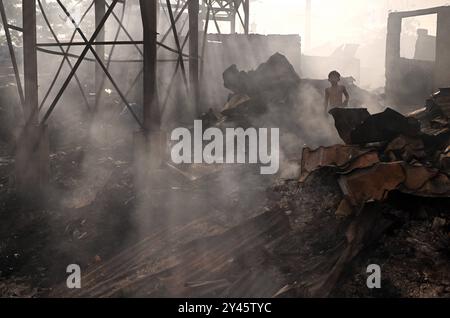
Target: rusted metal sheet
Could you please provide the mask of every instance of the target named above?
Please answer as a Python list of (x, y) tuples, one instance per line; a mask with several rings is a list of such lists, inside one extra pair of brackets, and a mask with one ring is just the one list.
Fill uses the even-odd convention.
[(347, 174), (352, 172), (358, 169), (361, 169), (371, 167), (380, 162), (380, 159), (378, 154), (376, 151), (372, 151), (367, 153), (355, 158), (355, 159), (350, 161), (346, 166), (340, 168), (341, 171), (339, 173), (343, 174)]
[(403, 184), (402, 183), (402, 187), (408, 191), (418, 191), (423, 188), (426, 184), (428, 182), (440, 173), (437, 170), (428, 168), (422, 165), (413, 165), (401, 164), (404, 169), (405, 176), (405, 180)]
[(418, 190), (413, 193), (414, 195), (426, 197), (450, 197), (450, 180), (447, 174), (439, 173), (429, 180)]
[(419, 138), (415, 138), (404, 136), (399, 136), (390, 142), (383, 153), (392, 161), (402, 160), (408, 162), (414, 159), (421, 159), (426, 157), (425, 147), (423, 141)]
[(386, 199), (390, 191), (397, 190), (406, 193), (426, 197), (450, 197), (450, 181), (448, 177), (436, 169), (429, 168), (419, 164), (413, 165), (403, 162), (393, 162), (391, 163), (380, 163), (369, 169), (362, 169), (339, 178), (339, 184), (343, 193), (352, 206), (357, 207), (363, 206), (365, 202), (376, 201), (382, 201)]
[(371, 168), (357, 171), (348, 175), (344, 175), (339, 178), (339, 184), (344, 194), (353, 206), (362, 206), (365, 202), (376, 201), (381, 201), (385, 200), (389, 192), (398, 188), (406, 179), (406, 177), (402, 166), (400, 162), (396, 162), (394, 163), (381, 163)]
[(310, 148), (306, 148), (303, 150), (301, 166), (301, 172), (300, 181), (304, 182), (310, 174), (310, 173), (323, 167), (337, 167), (344, 171), (351, 171), (358, 168), (362, 168), (370, 166), (379, 161), (378, 156), (373, 150), (374, 149), (356, 147), (352, 146), (337, 145), (330, 147), (321, 147), (315, 150), (311, 150)]
[(423, 197), (450, 197), (450, 183), (448, 173), (450, 166), (450, 130), (449, 119), (441, 106), (450, 101), (449, 89), (435, 95), (427, 103), (426, 107), (406, 116), (388, 108), (384, 112), (370, 116), (365, 109), (355, 110), (337, 109), (330, 111), (336, 122), (336, 127), (341, 137), (345, 142), (353, 145), (340, 145), (313, 150), (306, 148), (303, 152), (300, 181), (304, 182), (310, 173), (323, 167), (334, 167), (344, 197), (336, 211), (337, 217), (345, 217), (358, 211), (369, 201), (384, 201), (390, 192), (395, 190), (405, 193)]

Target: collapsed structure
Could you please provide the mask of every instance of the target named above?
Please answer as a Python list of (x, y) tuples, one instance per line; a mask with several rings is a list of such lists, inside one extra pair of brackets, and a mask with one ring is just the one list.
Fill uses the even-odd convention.
[[(300, 179), (282, 180), (275, 182), (266, 190), (265, 199), (252, 202), (251, 208), (236, 208), (243, 214), (238, 219), (218, 222), (222, 214), (213, 213), (167, 231), (158, 231), (107, 261), (93, 266), (83, 277), (84, 287), (80, 290), (69, 291), (63, 286), (52, 291), (52, 295), (68, 297), (115, 297), (119, 296), (166, 297), (281, 297), (322, 297), (340, 295), (338, 285), (345, 282), (346, 272), (368, 246), (382, 239), (385, 232), (415, 213), (406, 206), (395, 206), (388, 200), (394, 192), (402, 192), (412, 196), (449, 199), (450, 185), (448, 178), (448, 146), (449, 137), (447, 92), (443, 90), (431, 98), (424, 109), (405, 116), (389, 108), (380, 114), (370, 115), (366, 109), (336, 109), (332, 111), (338, 132), (346, 144), (312, 150), (305, 147), (302, 158)], [(234, 65), (224, 72), (225, 85), (234, 92), (222, 114), (210, 112), (205, 115), (211, 125), (221, 125), (225, 119), (230, 123), (240, 117), (249, 118), (265, 112), (272, 107), (287, 106), (285, 96), (298, 89), (301, 81), (285, 58), (277, 53), (254, 72), (240, 72)], [(427, 261), (432, 256), (435, 262), (443, 262), (443, 256), (434, 251), (446, 240), (437, 234), (433, 242), (427, 243)], [(190, 178), (190, 184), (211, 186), (224, 176), (215, 170), (205, 178)], [(437, 217), (432, 219), (434, 232), (443, 231), (447, 220)], [(248, 169), (239, 170), (241, 182), (245, 182)], [(259, 109), (255, 100), (264, 101), (266, 108)], [(223, 203), (219, 200), (213, 204), (219, 210)], [(260, 76), (268, 69), (273, 77)], [(253, 187), (245, 185), (242, 196)], [(447, 269), (442, 275), (450, 276)]]
[[(386, 44), (386, 97), (389, 103), (396, 105), (410, 108), (415, 107), (418, 100), (422, 100), (441, 87), (448, 87), (450, 80), (447, 70), (450, 66), (450, 57), (448, 53), (450, 48), (450, 42), (447, 32), (450, 22), (450, 6), (439, 7), (405, 12), (396, 12), (390, 13), (388, 21), (388, 28)], [(417, 54), (415, 59), (408, 59), (401, 57), (401, 44), (402, 20), (409, 17), (415, 17), (432, 14), (437, 14), (437, 32), (435, 42), (435, 60), (427, 60), (423, 58), (423, 54)], [(420, 42), (419, 44), (416, 48), (420, 49)], [(430, 51), (434, 48), (428, 48)]]

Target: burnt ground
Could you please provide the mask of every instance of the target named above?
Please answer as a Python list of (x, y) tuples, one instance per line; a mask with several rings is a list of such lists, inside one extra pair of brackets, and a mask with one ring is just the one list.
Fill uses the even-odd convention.
[[(130, 214), (133, 209), (132, 195), (133, 191), (131, 175), (126, 165), (117, 165), (119, 158), (113, 162), (106, 149), (98, 159), (103, 167), (115, 166), (107, 184), (96, 192), (93, 202), (82, 208), (69, 207), (75, 203), (66, 203), (64, 198), (80, 189), (78, 183), (83, 186), (80, 166), (84, 156), (84, 148), (76, 147), (67, 151), (60, 151), (52, 155), (51, 160), (52, 178), (50, 188), (46, 190), (45, 197), (40, 203), (34, 200), (28, 200), (17, 196), (8, 186), (8, 181), (11, 181), (12, 162), (2, 167), (3, 185), (1, 193), (1, 239), (0, 260), (1, 276), (8, 281), (15, 280), (23, 281), (36, 290), (24, 292), (35, 296), (45, 295), (47, 289), (64, 278), (64, 264), (79, 263), (86, 266), (114, 254), (117, 250), (123, 247), (134, 227), (130, 222)], [(3, 287), (2, 294), (13, 296), (16, 291)]]
[[(264, 218), (279, 214), (289, 220), (289, 231), (279, 229), (269, 235), (262, 246), (242, 247), (242, 252), (236, 254), (236, 263), (213, 277), (215, 282), (225, 277), (227, 281), (222, 290), (218, 287), (207, 291), (183, 290), (183, 296), (261, 296), (298, 297), (311, 296), (307, 290), (327, 276), (341, 249), (350, 220), (339, 220), (333, 215), (340, 198), (339, 188), (331, 173), (324, 171), (317, 173), (304, 186), (293, 180), (261, 180), (255, 171), (237, 167), (223, 173), (212, 171), (197, 179), (189, 179), (172, 169), (162, 169), (156, 181), (137, 193), (134, 183), (130, 152), (105, 149), (96, 152), (95, 159), (86, 159), (89, 148), (74, 147), (66, 151), (60, 151), (52, 155), (52, 181), (45, 200), (39, 204), (19, 198), (9, 187), (12, 161), (5, 158), (1, 166), (1, 185), (0, 294), (4, 297), (45, 297), (65, 280), (65, 269), (68, 264), (78, 263), (83, 269), (107, 264), (120, 252), (128, 249), (152, 233), (166, 229), (175, 228), (206, 218), (205, 224), (196, 227), (194, 233), (160, 242), (164, 255), (178, 254), (177, 249), (188, 251), (194, 245), (205, 245), (227, 240), (241, 231), (250, 235), (245, 224), (259, 218), (257, 226), (265, 227)], [(448, 200), (422, 199), (394, 193), (385, 203), (375, 203), (368, 206), (369, 210), (377, 215), (375, 222), (388, 225), (382, 235), (370, 240), (352, 261), (345, 265), (338, 281), (334, 283), (328, 296), (333, 297), (449, 297), (450, 269), (448, 265), (450, 234), (448, 211), (450, 206)], [(366, 269), (369, 264), (379, 264), (382, 269), (382, 290), (369, 290), (366, 286)], [(96, 162), (95, 169), (89, 171), (89, 187), (80, 167), (86, 160)], [(180, 295), (157, 286), (151, 296), (170, 296)], [(144, 296), (148, 293), (138, 289), (134, 292), (120, 292), (112, 296)], [(239, 179), (236, 188), (227, 184)], [(145, 202), (145, 213), (139, 207), (141, 202)], [(224, 178), (228, 178), (226, 186), (222, 185)]]
[[(446, 298), (450, 297), (450, 266), (449, 268), (450, 253), (449, 200), (441, 200), (417, 198), (397, 193), (391, 196), (389, 203), (391, 210), (389, 217), (395, 221), (391, 227), (380, 240), (362, 252), (348, 269), (346, 275), (340, 280), (338, 288), (333, 292), (333, 296), (340, 297), (421, 297), (429, 298), (442, 297)], [(367, 276), (365, 269), (366, 264), (377, 264), (381, 266), (382, 272), (382, 289), (371, 291), (360, 287), (365, 284)]]
[(73, 146), (66, 150), (59, 150), (51, 155), (51, 182), (40, 202), (17, 196), (13, 189), (13, 159), (5, 156), (2, 161), (0, 194), (1, 198), (0, 249), (0, 295), (7, 297), (46, 297), (53, 287), (65, 281), (67, 264), (78, 264), (84, 269), (106, 262), (113, 256), (137, 243), (155, 231), (187, 224), (193, 220), (212, 215), (216, 224), (237, 224), (262, 208), (265, 191), (271, 180), (261, 179), (254, 169), (239, 167), (226, 171), (202, 173), (198, 167), (182, 173), (175, 169), (164, 167), (138, 191), (136, 190), (132, 164), (132, 149), (127, 145), (119, 150), (115, 148), (92, 149), (80, 146)]
[[(399, 193), (392, 193), (386, 202), (368, 204), (365, 209), (369, 213), (374, 213), (379, 217), (372, 223), (386, 225), (382, 233), (366, 240), (365, 245), (359, 252), (355, 259), (344, 265), (340, 277), (331, 290), (329, 297), (363, 298), (416, 297), (450, 297), (449, 280), (450, 276), (449, 257), (450, 238), (449, 215), (450, 203), (448, 199), (419, 198)], [(299, 233), (295, 234), (295, 241), (287, 237), (286, 242), (294, 243), (301, 252), (296, 255), (290, 272), (298, 276), (298, 282), (309, 281), (310, 272), (303, 270), (303, 266), (311, 259), (322, 257), (322, 261), (311, 261), (321, 265), (313, 267), (317, 276), (330, 269), (329, 262), (333, 263), (333, 251), (340, 248), (338, 243), (342, 239), (348, 221), (338, 221), (334, 214), (336, 205), (335, 200), (339, 200), (337, 185), (332, 186), (335, 181), (332, 177), (328, 177), (326, 171), (316, 176), (301, 186), (295, 181), (285, 181), (271, 190), (283, 193), (280, 201), (288, 206), (289, 214)], [(382, 272), (382, 288), (371, 290), (366, 287), (367, 267), (371, 264), (380, 265)], [(301, 288), (295, 293), (286, 293), (290, 296), (306, 296)], [(292, 251), (292, 245), (281, 243), (278, 250), (286, 249)], [(312, 211), (311, 215), (305, 211)], [(329, 265), (323, 268), (322, 264)], [(292, 262), (286, 260), (285, 264)]]

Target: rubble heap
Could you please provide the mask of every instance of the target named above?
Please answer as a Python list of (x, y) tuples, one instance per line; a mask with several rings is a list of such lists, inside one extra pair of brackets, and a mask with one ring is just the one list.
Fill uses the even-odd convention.
[(267, 62), (260, 65), (256, 70), (247, 72), (238, 70), (237, 65), (232, 65), (223, 72), (224, 86), (232, 92), (227, 102), (220, 114), (232, 120), (242, 121), (244, 117), (258, 116), (266, 112), (269, 106), (273, 104), (282, 105), (293, 105), (289, 100), (291, 93), (297, 89), (300, 83), (300, 78), (286, 57), (278, 53), (271, 56)]
[(293, 67), (289, 62), (286, 57), (278, 53), (274, 54), (276, 55), (271, 56), (267, 62), (262, 64), (254, 71), (245, 72), (238, 70), (236, 65), (231, 66), (223, 72), (224, 86), (236, 94), (245, 94), (251, 97), (269, 96), (273, 100), (275, 95), (280, 98), (289, 90), (296, 87), (300, 83), (300, 79)]
[[(328, 80), (321, 80), (301, 79), (285, 56), (279, 53), (275, 53), (266, 63), (261, 64), (256, 70), (247, 72), (243, 71), (239, 71), (236, 65), (232, 65), (223, 72), (224, 86), (232, 92), (229, 97), (227, 102), (219, 115), (226, 116), (231, 121), (243, 122), (243, 117), (247, 117), (257, 116), (265, 113), (271, 108), (281, 112), (287, 112), (291, 108), (297, 106), (305, 108), (303, 97), (306, 95), (322, 96), (325, 88), (329, 86)], [(350, 106), (355, 107), (360, 107), (367, 103), (375, 107), (380, 107), (377, 96), (366, 91), (356, 86), (352, 77), (342, 79), (343, 84), (345, 85), (352, 96)], [(208, 120), (211, 118), (210, 114), (203, 117)]]
[(340, 216), (348, 216), (361, 210), (365, 203), (372, 201), (383, 201), (391, 191), (397, 190), (403, 193), (424, 197), (450, 197), (449, 162), (449, 151), (450, 131), (448, 105), (448, 89), (443, 89), (427, 101), (427, 107), (406, 116), (388, 108), (382, 113), (372, 115), (365, 109), (334, 109), (330, 112), (334, 117), (338, 133), (346, 144), (329, 147), (323, 147), (313, 150), (306, 147), (303, 151), (300, 181), (305, 181), (311, 172), (326, 167), (335, 168), (340, 187), (344, 195), (343, 199), (336, 213)]

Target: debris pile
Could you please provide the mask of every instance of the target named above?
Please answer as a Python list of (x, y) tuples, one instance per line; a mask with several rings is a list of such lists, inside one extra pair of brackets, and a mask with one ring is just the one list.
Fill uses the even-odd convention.
[(229, 121), (237, 121), (241, 123), (246, 119), (266, 113), (268, 109), (271, 105), (284, 106), (293, 104), (289, 99), (292, 94), (298, 87), (301, 81), (300, 78), (286, 57), (278, 53), (271, 56), (267, 62), (260, 65), (256, 70), (247, 72), (239, 71), (236, 65), (232, 65), (223, 72), (224, 86), (232, 92), (220, 115), (226, 116)]
[(252, 97), (267, 96), (270, 96), (272, 100), (274, 97), (282, 98), (286, 92), (295, 87), (300, 83), (300, 79), (293, 67), (289, 62), (286, 57), (278, 53), (274, 54), (276, 55), (271, 56), (267, 62), (262, 64), (254, 71), (246, 72), (238, 70), (236, 65), (231, 66), (223, 72), (224, 86), (236, 94), (244, 94)]
[(448, 106), (449, 101), (447, 89), (443, 89), (427, 101), (427, 105), (424, 109), (405, 116), (389, 108), (380, 114), (370, 115), (366, 109), (334, 109), (330, 111), (334, 118), (338, 132), (346, 144), (329, 147), (324, 147), (314, 150), (307, 148), (303, 150), (300, 181), (305, 181), (311, 172), (326, 167), (331, 167), (335, 168), (341, 190), (344, 196), (336, 214), (340, 216), (348, 216), (361, 210), (365, 203), (372, 201), (384, 201), (390, 192), (395, 190), (408, 194), (424, 197), (438, 197), (445, 198), (450, 197), (449, 162), (449, 151), (450, 131)]
[[(227, 121), (233, 121), (239, 123), (251, 120), (260, 115), (267, 113), (270, 109), (283, 114), (292, 114), (292, 108), (298, 106), (304, 115), (306, 109), (305, 100), (310, 100), (322, 96), (325, 88), (329, 86), (328, 80), (321, 80), (301, 79), (286, 57), (279, 52), (269, 58), (267, 62), (260, 65), (256, 70), (247, 72), (238, 70), (237, 65), (232, 65), (223, 72), (224, 86), (232, 92), (218, 117), (225, 116)], [(374, 107), (381, 107), (376, 95), (370, 93), (356, 86), (352, 77), (342, 79), (352, 97), (350, 106), (359, 107), (368, 103)], [(289, 116), (284, 116), (282, 121), (276, 123), (292, 127), (290, 121), (295, 120)], [(211, 119), (211, 111), (204, 115), (204, 119)], [(314, 95), (309, 97), (305, 95)]]
[[(417, 198), (412, 199), (403, 197), (404, 202), (409, 201), (406, 205), (410, 205), (409, 213), (402, 213), (403, 222), (394, 226), (368, 251), (353, 261), (349, 269), (350, 274), (339, 282), (339, 288), (333, 292), (333, 297), (351, 297), (363, 298), (372, 297), (395, 298), (401, 297), (406, 298), (434, 298), (439, 297), (446, 298), (450, 297), (450, 269), (448, 265), (449, 259), (448, 251), (450, 247), (449, 226), (444, 224), (449, 224), (448, 209), (448, 203), (435, 204), (440, 200)], [(382, 289), (376, 291), (361, 287), (366, 285), (367, 276), (361, 270), (369, 264), (379, 264), (383, 272)], [(398, 215), (399, 211), (394, 211)]]

